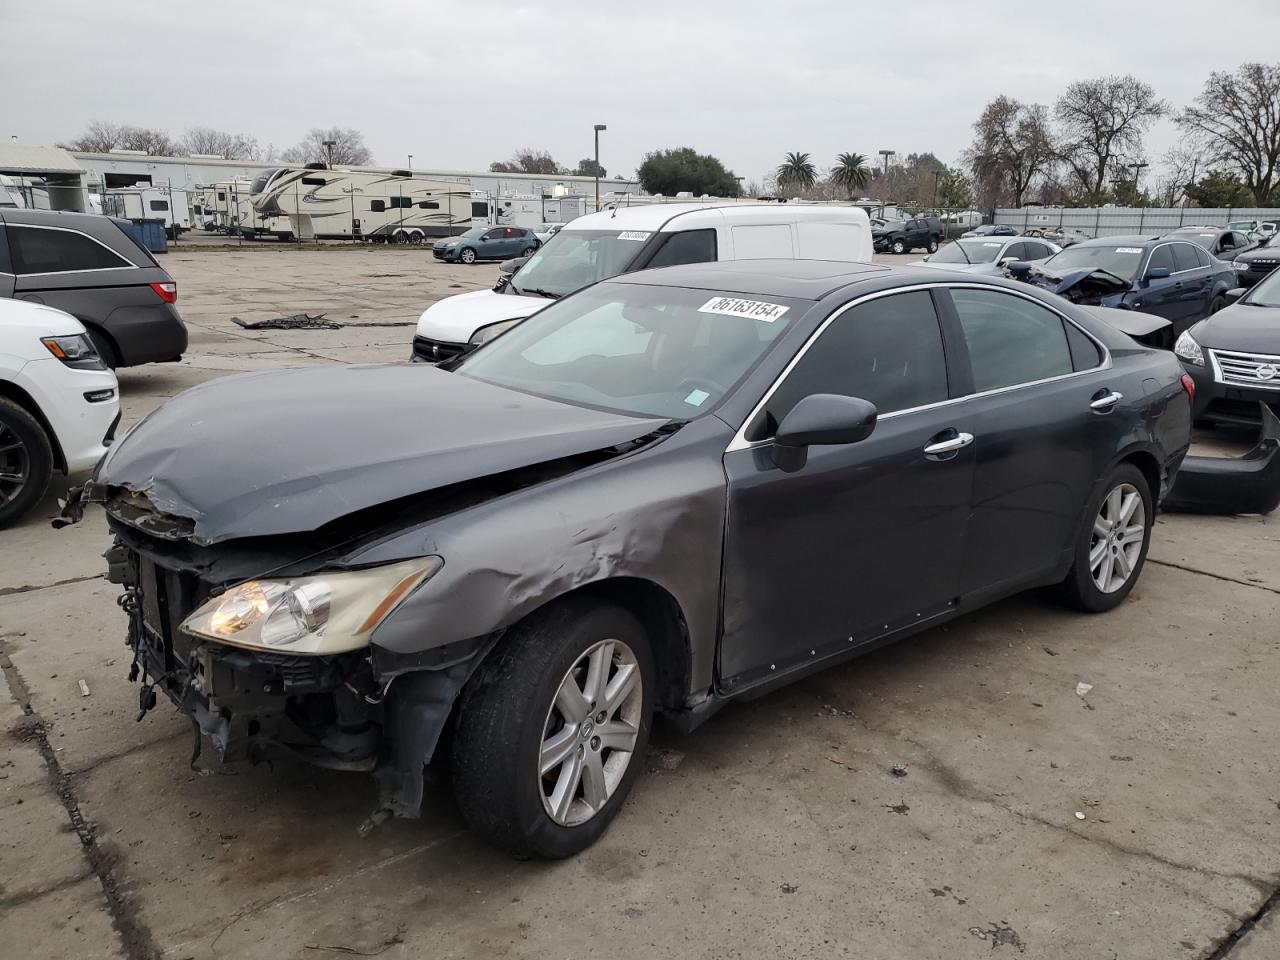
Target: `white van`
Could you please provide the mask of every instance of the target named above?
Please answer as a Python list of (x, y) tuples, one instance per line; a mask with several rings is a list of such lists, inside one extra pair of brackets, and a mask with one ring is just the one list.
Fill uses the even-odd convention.
[(680, 264), (737, 259), (806, 259), (869, 263), (873, 253), (869, 217), (858, 207), (736, 203), (720, 206), (700, 204), (659, 204), (608, 210), (575, 219), (542, 246), (504, 286), (453, 296), (430, 306), (419, 319), (413, 345), (413, 360), (435, 362), (455, 357), (501, 333), (548, 302), (607, 278), (632, 271)]

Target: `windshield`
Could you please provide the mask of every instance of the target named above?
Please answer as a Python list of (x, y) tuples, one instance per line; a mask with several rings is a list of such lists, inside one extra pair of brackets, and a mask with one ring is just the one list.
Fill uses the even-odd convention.
[(929, 263), (972, 264), (993, 262), (1005, 244), (998, 241), (970, 240), (950, 242), (929, 258)]
[(1250, 232), (1256, 229), (1258, 225), (1257, 221), (1249, 220), (1244, 221), (1232, 221), (1227, 224), (1227, 229), (1238, 230), (1244, 232)]
[(1280, 270), (1273, 270), (1270, 274), (1254, 286), (1244, 302), (1255, 305), (1266, 307), (1280, 307)]
[(262, 193), (271, 179), (280, 171), (278, 169), (266, 170), (258, 176), (252, 183), (249, 190), (250, 196)]
[(457, 239), (478, 239), (489, 231), (490, 227), (474, 227), (457, 236)]
[(539, 249), (521, 269), (513, 292), (538, 291), (555, 296), (564, 296), (597, 282), (623, 273), (635, 258), (652, 234), (648, 231), (602, 230), (579, 230), (565, 229), (557, 232)]
[(454, 369), (457, 373), (509, 388), (568, 403), (637, 415), (690, 419), (710, 413), (761, 358), (794, 318), (803, 313), (804, 305), (788, 299), (723, 295), (715, 291), (623, 283), (604, 283), (540, 310), (470, 355)]
[(1045, 268), (1060, 272), (1080, 269), (1103, 270), (1127, 281), (1131, 281), (1136, 275), (1144, 251), (1142, 247), (1078, 244), (1064, 250), (1045, 261)]

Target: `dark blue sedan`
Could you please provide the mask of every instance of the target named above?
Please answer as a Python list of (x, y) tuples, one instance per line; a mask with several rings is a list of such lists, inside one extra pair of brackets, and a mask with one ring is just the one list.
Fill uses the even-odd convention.
[(1009, 273), (1017, 279), (1060, 294), (1072, 302), (1135, 310), (1160, 316), (1172, 322), (1174, 336), (1227, 304), (1226, 292), (1237, 285), (1234, 269), (1194, 243), (1172, 238), (1130, 237), (1107, 237), (1080, 242), (1037, 264), (1010, 264)]
[(475, 227), (456, 237), (447, 238), (436, 242), (433, 247), (433, 254), (437, 260), (458, 261), (469, 264), (479, 260), (503, 260), (522, 256), (529, 257), (541, 245), (533, 231), (521, 227), (499, 226), (495, 227)]

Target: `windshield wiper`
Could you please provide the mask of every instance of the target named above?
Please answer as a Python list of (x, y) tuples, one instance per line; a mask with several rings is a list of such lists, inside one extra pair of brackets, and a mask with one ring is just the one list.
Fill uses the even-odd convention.
[(540, 288), (524, 287), (526, 288), (516, 288), (513, 286), (517, 293), (522, 295), (527, 294), (531, 294), (550, 299), (559, 299), (562, 295)]
[(972, 265), (973, 261), (969, 257), (962, 244), (956, 241), (954, 245), (960, 250), (962, 254), (965, 258), (966, 264)]

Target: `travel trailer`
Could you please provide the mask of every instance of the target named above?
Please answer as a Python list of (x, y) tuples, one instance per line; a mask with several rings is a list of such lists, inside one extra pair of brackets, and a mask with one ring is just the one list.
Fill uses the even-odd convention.
[(140, 187), (110, 190), (102, 195), (103, 212), (108, 215), (128, 219), (160, 219), (164, 221), (166, 232), (171, 240), (190, 228), (192, 224), (186, 190), (156, 187)]
[[(370, 239), (375, 241), (420, 243), (429, 238), (448, 236), (465, 230), (476, 224), (488, 225), (492, 209), (483, 194), (477, 195), (465, 183), (429, 180), (406, 170), (365, 170), (314, 164), (265, 170), (251, 185), (249, 192), (254, 209), (260, 216), (288, 218), (291, 232), (301, 239)], [(541, 216), (535, 216), (531, 223), (541, 222)]]

